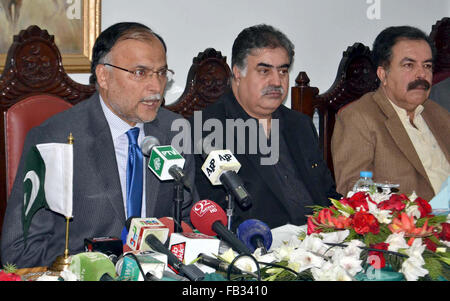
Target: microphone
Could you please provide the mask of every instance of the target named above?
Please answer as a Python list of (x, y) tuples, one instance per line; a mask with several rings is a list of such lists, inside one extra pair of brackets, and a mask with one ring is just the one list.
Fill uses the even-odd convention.
[(181, 183), (191, 191), (192, 186), (188, 180), (183, 170), (185, 160), (177, 150), (173, 147), (171, 145), (161, 146), (159, 141), (156, 137), (150, 136), (145, 136), (141, 144), (141, 150), (144, 156), (150, 157), (148, 165), (149, 169), (157, 176), (159, 180), (163, 181), (175, 179), (176, 181)]
[(223, 209), (216, 203), (210, 200), (202, 200), (193, 205), (190, 215), (191, 222), (196, 229), (202, 233), (211, 236), (219, 236), (226, 242), (236, 251), (241, 254), (251, 254), (251, 251), (230, 231), (226, 228), (227, 222), (227, 218)]
[[(230, 264), (218, 259), (207, 255), (202, 253), (200, 253), (198, 257), (198, 261), (196, 262), (203, 264), (212, 268), (218, 271), (224, 272), (228, 272), (229, 267), (230, 269)], [(240, 274), (247, 273), (241, 270), (235, 266), (231, 266), (231, 273), (236, 274)], [(248, 274), (255, 275), (252, 273), (248, 273)]]
[(169, 229), (160, 221), (156, 218), (132, 218), (127, 219), (125, 227), (128, 231), (127, 239), (126, 240), (126, 244), (131, 250), (136, 251), (148, 251), (152, 247), (147, 244), (145, 239), (148, 235), (152, 234), (156, 237), (163, 243), (168, 239)]
[(75, 274), (79, 280), (84, 281), (97, 281), (101, 280), (105, 281), (114, 280), (116, 277), (116, 272), (115, 267), (112, 261), (105, 254), (98, 252), (83, 252), (72, 256), (70, 264), (68, 268), (71, 272)]
[(237, 235), (240, 240), (253, 252), (258, 248), (262, 248), (262, 254), (267, 254), (267, 250), (270, 249), (273, 239), (271, 230), (268, 225), (261, 221), (256, 219), (250, 219), (241, 223), (237, 229)]
[(197, 266), (193, 265), (186, 265), (181, 262), (174, 254), (167, 249), (155, 235), (150, 234), (145, 238), (145, 242), (154, 250), (161, 253), (167, 255), (168, 264), (181, 274), (187, 278), (192, 281), (198, 281), (203, 280), (205, 275)]
[[(214, 150), (210, 151), (201, 168), (204, 173), (213, 186), (223, 184), (227, 191), (233, 195), (235, 199), (242, 207), (247, 207), (251, 205), (251, 199), (250, 195), (245, 188), (242, 179), (237, 174), (241, 166), (239, 162), (235, 157), (230, 150)], [(205, 158), (206, 154), (202, 152), (203, 159)]]

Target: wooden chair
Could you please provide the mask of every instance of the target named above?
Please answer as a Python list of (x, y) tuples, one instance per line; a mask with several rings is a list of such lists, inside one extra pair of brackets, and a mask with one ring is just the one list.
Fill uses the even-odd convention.
[(449, 77), (450, 77), (450, 17), (444, 17), (433, 25), (431, 30), (430, 37), (434, 42), (437, 51), (435, 59), (433, 74), (433, 84), (435, 84)]
[(185, 89), (181, 96), (172, 104), (165, 106), (168, 109), (182, 115), (186, 118), (190, 117), (195, 110), (201, 110), (210, 104), (218, 100), (222, 94), (231, 88), (231, 72), (230, 68), (226, 62), (226, 57), (222, 56), (221, 52), (212, 48), (208, 48), (204, 51), (199, 53), (197, 57), (193, 58), (193, 63), (188, 73)]
[(333, 164), (331, 154), (331, 139), (335, 122), (335, 115), (342, 107), (359, 98), (366, 93), (372, 91), (376, 90), (379, 85), (379, 80), (376, 74), (376, 69), (373, 62), (370, 49), (361, 43), (356, 43), (343, 52), (343, 57), (340, 62), (335, 80), (331, 87), (325, 92), (319, 95), (319, 88), (309, 86), (310, 81), (305, 71), (300, 72), (296, 80), (296, 85), (291, 88), (291, 102), (292, 109), (303, 112), (312, 118), (316, 111), (319, 116), (319, 142), (322, 149), (324, 158), (332, 174), (334, 174)]
[(66, 73), (62, 64), (61, 55), (54, 41), (54, 36), (36, 26), (30, 26), (15, 36), (6, 58), (5, 68), (0, 78), (0, 108), (1, 112), (0, 133), (0, 234), (7, 200), (17, 169), (23, 147), (24, 140), (28, 130), (39, 124), (52, 115), (64, 110), (89, 97), (97, 90), (91, 85), (84, 85), (74, 82)]

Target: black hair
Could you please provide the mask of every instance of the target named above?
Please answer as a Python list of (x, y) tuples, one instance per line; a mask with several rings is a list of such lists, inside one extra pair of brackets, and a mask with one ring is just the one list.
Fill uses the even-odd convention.
[(426, 34), (421, 30), (417, 28), (410, 26), (393, 26), (385, 29), (377, 36), (373, 44), (372, 56), (376, 67), (380, 66), (385, 67), (389, 66), (392, 55), (392, 48), (398, 41), (403, 40), (423, 40), (428, 43), (432, 52), (432, 56), (433, 62), (435, 57), (436, 51), (434, 44), (427, 34)]
[(283, 48), (287, 51), (289, 58), (289, 62), (291, 65), (295, 52), (293, 43), (289, 40), (285, 34), (271, 26), (264, 24), (260, 24), (245, 29), (238, 35), (233, 44), (232, 51), (232, 68), (236, 65), (239, 69), (244, 69), (247, 63), (246, 60), (248, 55), (254, 50), (264, 48), (275, 48), (279, 47)]
[(97, 79), (96, 78), (95, 70), (98, 64), (102, 62), (102, 61), (111, 50), (118, 40), (126, 35), (130, 33), (137, 32), (147, 33), (154, 36), (160, 40), (163, 45), (165, 51), (167, 52), (166, 44), (165, 43), (161, 36), (152, 31), (149, 27), (140, 23), (132, 22), (121, 22), (113, 25), (107, 28), (107, 29), (100, 33), (94, 44), (92, 53), (91, 72), (90, 80), (89, 80), (91, 84), (96, 83)]

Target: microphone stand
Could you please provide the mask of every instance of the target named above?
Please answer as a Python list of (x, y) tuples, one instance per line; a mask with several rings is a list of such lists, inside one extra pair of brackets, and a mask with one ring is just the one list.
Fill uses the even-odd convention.
[(174, 222), (174, 233), (180, 233), (182, 232), (181, 219), (182, 213), (181, 215), (183, 199), (183, 187), (184, 187), (183, 183), (179, 180), (175, 180), (174, 189), (174, 218), (173, 216)]
[(228, 230), (232, 231), (231, 230), (231, 225), (233, 213), (233, 198), (232, 194), (228, 192), (225, 199), (227, 200), (228, 206), (226, 210), (226, 214), (228, 218)]

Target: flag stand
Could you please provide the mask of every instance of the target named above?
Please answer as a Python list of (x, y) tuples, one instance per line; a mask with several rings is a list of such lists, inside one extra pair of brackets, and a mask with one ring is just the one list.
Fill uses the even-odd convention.
[[(68, 270), (69, 266), (71, 262), (71, 258), (69, 255), (69, 245), (68, 247), (69, 239), (69, 225), (70, 217), (65, 217), (66, 221), (66, 227), (65, 244), (65, 248), (64, 255), (57, 256), (57, 257), (50, 268), (51, 271), (55, 271), (59, 272)], [(68, 144), (73, 144), (74, 138), (70, 132), (68, 139)]]

